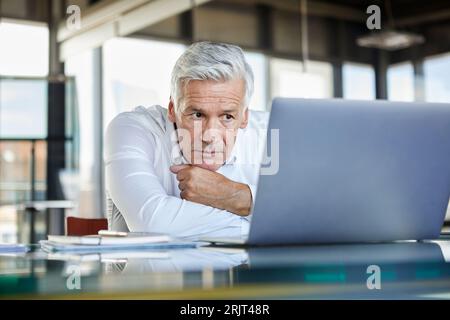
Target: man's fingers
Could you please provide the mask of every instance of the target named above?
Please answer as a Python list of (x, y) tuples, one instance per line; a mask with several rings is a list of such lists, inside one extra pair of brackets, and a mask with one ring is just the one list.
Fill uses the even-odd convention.
[(190, 165), (173, 165), (171, 166), (170, 167), (170, 171), (175, 174), (176, 174), (180, 171), (182, 170), (190, 167)]
[(188, 177), (189, 171), (190, 170), (183, 169), (185, 170), (181, 170), (178, 172), (176, 177), (178, 181), (182, 181), (186, 179)]
[(189, 200), (188, 195), (189, 195), (187, 191), (185, 190), (183, 191), (181, 191), (180, 194), (181, 199)]
[(175, 165), (170, 167), (171, 172), (172, 172), (175, 174), (178, 181), (185, 179), (188, 172), (189, 171), (185, 169), (188, 169), (192, 166), (188, 165)]

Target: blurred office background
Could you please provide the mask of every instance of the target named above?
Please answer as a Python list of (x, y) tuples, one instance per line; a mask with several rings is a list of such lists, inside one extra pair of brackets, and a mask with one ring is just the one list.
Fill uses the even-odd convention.
[[(269, 110), (271, 99), (276, 96), (321, 98), (380, 99), (409, 101), (450, 102), (450, 2), (446, 0), (369, 0), (99, 0), (0, 0), (0, 242), (30, 241), (31, 223), (35, 229), (35, 240), (42, 239), (49, 230), (55, 233), (63, 232), (63, 214), (85, 217), (104, 217), (106, 209), (102, 157), (102, 138), (108, 122), (117, 114), (140, 105), (168, 105), (170, 72), (176, 59), (191, 42), (199, 40), (210, 40), (234, 43), (243, 48), (255, 74), (255, 92), (250, 108), (256, 110)], [(368, 6), (374, 4), (381, 9), (381, 30), (369, 30), (366, 25)], [(48, 210), (44, 200), (70, 200), (73, 205), (63, 204)], [(74, 19), (78, 7), (81, 15), (80, 26)], [(43, 203), (41, 207), (29, 205), (31, 200)]]

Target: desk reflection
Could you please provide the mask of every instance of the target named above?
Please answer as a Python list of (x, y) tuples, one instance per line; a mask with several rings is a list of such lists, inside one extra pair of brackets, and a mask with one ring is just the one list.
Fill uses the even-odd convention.
[(106, 272), (119, 272), (123, 274), (145, 273), (158, 272), (184, 272), (201, 271), (206, 269), (211, 270), (228, 270), (234, 267), (248, 264), (248, 254), (245, 250), (231, 251), (226, 252), (201, 249), (188, 249), (167, 251), (165, 257), (162, 255), (157, 258), (141, 259), (132, 258), (127, 260), (125, 253), (123, 260), (116, 263), (114, 262), (106, 262)]
[[(75, 295), (82, 297), (103, 297), (190, 298), (210, 299), (215, 298), (253, 298), (362, 299), (395, 299), (399, 298), (412, 299), (423, 297), (439, 297), (450, 298), (450, 263), (443, 249), (450, 243), (414, 242), (365, 244), (289, 246), (267, 247), (240, 247), (210, 246), (193, 249), (185, 249), (129, 252), (123, 251), (80, 255), (72, 254), (46, 254), (40, 250), (20, 256), (0, 256), (0, 297), (13, 295), (18, 296), (25, 294), (38, 297), (67, 297)], [(372, 265), (380, 266), (382, 290), (369, 290), (367, 286), (368, 275), (367, 268)], [(67, 280), (75, 268), (80, 271), (82, 290), (67, 290)]]
[(238, 267), (250, 269), (265, 268), (277, 268), (299, 266), (344, 265), (342, 266), (381, 264), (395, 264), (446, 263), (440, 246), (436, 243), (408, 242), (403, 243), (359, 244), (333, 245), (310, 246), (260, 247), (241, 248), (235, 247), (211, 246), (193, 249), (168, 251), (166, 256), (160, 256), (156, 258), (140, 259), (133, 258), (127, 259), (125, 254), (119, 262), (108, 262), (106, 270), (109, 272), (134, 273), (161, 272), (180, 272), (201, 271), (206, 269), (215, 270), (228, 270)]
[(348, 265), (387, 264), (420, 263), (440, 263), (445, 262), (441, 248), (437, 243), (407, 242), (401, 243), (358, 244), (312, 246), (271, 248), (267, 247), (253, 248), (249, 249), (249, 263), (251, 267), (260, 267), (288, 265), (333, 265), (337, 264)]

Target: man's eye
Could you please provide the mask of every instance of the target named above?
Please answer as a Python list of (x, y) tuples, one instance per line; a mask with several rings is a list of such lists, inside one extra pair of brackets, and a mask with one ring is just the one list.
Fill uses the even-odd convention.
[(195, 119), (199, 119), (203, 116), (202, 115), (200, 112), (197, 112), (193, 113), (194, 120)]
[(228, 114), (225, 115), (225, 120), (229, 120), (227, 121), (234, 119), (234, 117), (232, 115)]

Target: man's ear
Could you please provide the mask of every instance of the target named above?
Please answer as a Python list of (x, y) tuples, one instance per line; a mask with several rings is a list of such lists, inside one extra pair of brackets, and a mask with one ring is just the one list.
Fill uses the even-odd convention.
[(247, 127), (248, 123), (248, 108), (246, 108), (243, 114), (243, 121), (241, 123), (240, 128), (243, 129)]
[(168, 107), (168, 113), (167, 113), (169, 121), (172, 121), (170, 122), (175, 123), (176, 118), (175, 113), (175, 109), (174, 104), (172, 98), (170, 98), (170, 101)]

